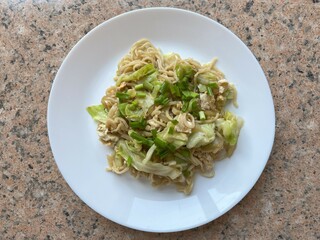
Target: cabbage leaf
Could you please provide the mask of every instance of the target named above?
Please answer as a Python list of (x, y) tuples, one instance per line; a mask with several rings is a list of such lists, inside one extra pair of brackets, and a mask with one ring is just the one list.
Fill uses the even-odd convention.
[(99, 104), (101, 105), (96, 105), (87, 107), (86, 109), (87, 111), (94, 120), (100, 122), (105, 123), (107, 119), (107, 113), (103, 105)]
[(123, 82), (137, 81), (155, 72), (156, 72), (156, 70), (153, 64), (147, 64), (145, 65), (136, 71), (128, 75), (121, 75), (118, 79), (116, 83), (117, 87), (118, 86)]
[[(187, 134), (183, 133), (176, 132), (174, 129), (173, 132), (171, 132), (174, 127), (175, 125), (171, 122), (170, 121), (162, 132), (158, 133), (158, 136), (163, 140), (169, 143), (173, 144), (176, 149), (179, 148), (187, 143), (188, 139), (188, 138)], [(171, 131), (170, 130), (171, 128)]]
[[(117, 144), (116, 149), (115, 147), (116, 155), (119, 155), (127, 161), (127, 162), (130, 161), (130, 165), (132, 165), (135, 169), (139, 171), (158, 175), (171, 178), (171, 179), (175, 179), (181, 175), (181, 171), (175, 168), (170, 166), (166, 166), (160, 163), (155, 163), (147, 160), (146, 158), (151, 157), (151, 155), (147, 156), (146, 156), (141, 152), (140, 152), (134, 149), (136, 148), (130, 146), (127, 141), (123, 140), (120, 140)], [(153, 152), (155, 149), (154, 147), (151, 151)]]
[(216, 125), (217, 123), (218, 130), (222, 131), (222, 133), (226, 142), (231, 145), (236, 145), (240, 131), (241, 128), (243, 124), (243, 120), (239, 118), (230, 112), (226, 112), (223, 118), (220, 118), (216, 120)]
[(209, 123), (211, 124), (196, 124), (196, 125), (191, 134), (189, 137), (188, 143), (187, 144), (187, 148), (193, 148), (203, 146), (208, 144), (214, 141), (215, 137), (215, 124), (213, 123)]

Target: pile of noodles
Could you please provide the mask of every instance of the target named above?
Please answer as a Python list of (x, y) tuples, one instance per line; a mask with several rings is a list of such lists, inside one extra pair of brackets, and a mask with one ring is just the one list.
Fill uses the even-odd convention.
[[(235, 87), (224, 79), (224, 74), (215, 67), (216, 59), (207, 64), (202, 64), (192, 59), (182, 59), (177, 53), (164, 54), (147, 40), (143, 39), (134, 44), (127, 55), (123, 57), (119, 63), (115, 78), (116, 85), (108, 88), (101, 102), (106, 114), (106, 121), (99, 121), (97, 130), (100, 140), (105, 144), (114, 148), (114, 153), (108, 157), (109, 165), (109, 170), (121, 175), (128, 171), (136, 177), (144, 176), (150, 180), (155, 187), (167, 184), (175, 184), (178, 190), (188, 195), (192, 190), (196, 171), (207, 177), (213, 177), (214, 173), (213, 168), (216, 161), (231, 156), (236, 146), (236, 143), (242, 123), (240, 119), (224, 110), (225, 105), (231, 100), (236, 106), (236, 92)], [(132, 129), (127, 118), (120, 113), (119, 106), (120, 102), (116, 92), (133, 92), (139, 81), (121, 81), (127, 76), (137, 71), (148, 64), (152, 64), (157, 72), (157, 81), (174, 84), (179, 81), (177, 74), (177, 66), (190, 66), (195, 73), (190, 80), (194, 87), (193, 91), (200, 96), (195, 100), (205, 118), (199, 119), (198, 115), (182, 110), (184, 102), (180, 99), (171, 99), (166, 105), (154, 104), (154, 99), (150, 98), (150, 102), (146, 103), (148, 108), (143, 117), (146, 124), (143, 129)], [(156, 155), (157, 146), (147, 147), (130, 136), (130, 131), (134, 130), (138, 135), (151, 140), (154, 133), (162, 133), (175, 120), (174, 132), (188, 138), (186, 143), (163, 158)], [(189, 144), (190, 140), (202, 126), (212, 126), (212, 135), (207, 145), (202, 144), (195, 146)], [(207, 81), (215, 82), (218, 87), (212, 96), (205, 91), (200, 92), (198, 88), (200, 81), (204, 87)], [(222, 124), (228, 121), (236, 126), (233, 133), (236, 140), (229, 141), (226, 136), (229, 130), (227, 124)], [(182, 152), (185, 156), (177, 156), (180, 148)], [(146, 159), (149, 151), (150, 156)]]

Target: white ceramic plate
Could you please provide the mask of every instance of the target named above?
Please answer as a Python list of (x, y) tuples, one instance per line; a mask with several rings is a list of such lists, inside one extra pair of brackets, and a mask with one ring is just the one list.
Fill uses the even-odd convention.
[[(56, 162), (64, 178), (76, 194), (90, 207), (110, 220), (134, 229), (155, 232), (171, 232), (193, 228), (214, 220), (235, 206), (249, 191), (254, 185), (264, 169), (273, 144), (275, 128), (275, 118), (273, 102), (268, 83), (261, 68), (250, 50), (229, 30), (211, 19), (189, 11), (169, 8), (152, 8), (129, 12), (111, 19), (101, 24), (80, 40), (67, 56), (57, 74), (51, 90), (48, 109), (48, 129), (51, 146)], [(132, 44), (142, 38), (147, 38), (164, 52), (178, 52), (183, 58), (191, 57), (203, 63), (210, 61), (214, 56), (219, 58), (218, 66), (225, 74), (227, 79), (235, 84), (239, 94), (238, 98), (239, 108), (231, 110), (244, 119), (245, 123), (240, 135), (238, 146), (233, 156), (216, 164), (215, 177), (210, 179), (197, 176), (193, 192), (188, 197), (171, 187), (155, 189), (147, 182), (134, 179), (129, 173), (121, 176), (105, 171), (107, 166), (106, 155), (112, 151), (99, 142), (96, 132), (96, 124), (86, 112), (86, 106), (98, 104), (107, 87), (114, 84), (113, 79), (119, 60), (129, 49)]]

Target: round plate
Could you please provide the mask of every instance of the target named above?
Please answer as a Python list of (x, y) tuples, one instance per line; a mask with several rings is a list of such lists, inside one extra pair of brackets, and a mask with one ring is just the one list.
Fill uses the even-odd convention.
[[(128, 227), (140, 230), (155, 232), (168, 232), (185, 230), (199, 226), (214, 220), (235, 206), (249, 191), (254, 185), (264, 169), (273, 145), (275, 126), (275, 115), (271, 93), (265, 76), (254, 56), (241, 40), (226, 28), (211, 19), (189, 11), (169, 8), (152, 8), (129, 12), (113, 18), (99, 25), (79, 41), (67, 56), (59, 70), (54, 81), (50, 95), (48, 107), (48, 129), (51, 146), (56, 162), (63, 176), (72, 189), (88, 206), (108, 219)], [(177, 52), (184, 58), (193, 58), (203, 63), (209, 62), (214, 56), (219, 58), (217, 66), (225, 73), (228, 80), (237, 86), (239, 109), (231, 108), (233, 112), (244, 119), (244, 125), (241, 131), (237, 148), (232, 157), (216, 163), (214, 178), (204, 178), (197, 174), (192, 194), (188, 196), (176, 191), (174, 187), (153, 188), (147, 181), (134, 179), (129, 173), (120, 176), (105, 170), (107, 166), (106, 155), (112, 151), (99, 142), (96, 132), (96, 124), (85, 110), (87, 106), (99, 104), (106, 88), (114, 84), (113, 78), (120, 60), (129, 50), (130, 46), (140, 38), (146, 38), (165, 53), (170, 52)]]

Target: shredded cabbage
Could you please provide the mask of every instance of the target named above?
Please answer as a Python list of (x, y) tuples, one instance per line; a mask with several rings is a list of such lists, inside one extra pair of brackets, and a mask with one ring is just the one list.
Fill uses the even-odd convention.
[(215, 124), (213, 123), (209, 124), (197, 124), (193, 131), (189, 137), (186, 147), (190, 149), (193, 148), (197, 148), (208, 144), (213, 142), (215, 138)]
[(106, 122), (107, 118), (107, 113), (103, 105), (96, 105), (87, 107), (88, 112), (94, 120), (98, 121), (103, 123)]

